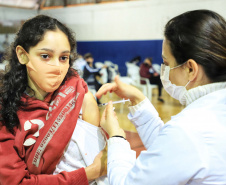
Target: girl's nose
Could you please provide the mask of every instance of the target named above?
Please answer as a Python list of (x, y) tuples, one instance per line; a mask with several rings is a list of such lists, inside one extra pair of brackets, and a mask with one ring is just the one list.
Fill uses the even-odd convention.
[(50, 65), (56, 66), (60, 66), (60, 62), (59, 59), (54, 59), (50, 61), (47, 63)]

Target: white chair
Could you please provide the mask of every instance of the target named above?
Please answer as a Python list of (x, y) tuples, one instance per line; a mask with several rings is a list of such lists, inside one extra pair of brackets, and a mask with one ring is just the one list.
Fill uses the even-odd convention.
[(161, 72), (161, 66), (158, 64), (152, 64), (152, 66), (157, 73), (160, 74)]
[(122, 82), (127, 84), (132, 85), (134, 84), (133, 80), (131, 78), (127, 76), (119, 76), (120, 81), (122, 81)]
[(108, 67), (113, 66), (114, 66), (114, 63), (111, 61), (104, 61), (104, 64), (108, 66)]
[[(127, 76), (131, 78), (132, 79), (132, 83), (131, 84), (135, 86), (140, 89), (141, 89), (142, 93), (151, 100), (152, 98), (152, 87), (150, 83), (148, 78), (146, 78), (140, 77), (139, 71), (140, 69), (137, 65), (127, 62), (126, 61), (127, 72)], [(141, 84), (141, 80), (145, 81), (147, 83), (145, 84)]]
[(0, 63), (0, 70), (1, 70), (5, 71), (6, 65), (4, 63)]
[(107, 69), (105, 68), (102, 68), (103, 66), (104, 66), (104, 63), (100, 62), (96, 62), (95, 65), (97, 68), (101, 68), (103, 69), (100, 70), (101, 77), (100, 78), (100, 83), (103, 84), (107, 83), (108, 78)]
[(109, 77), (110, 82), (114, 81), (115, 76), (118, 75), (118, 65), (113, 63), (114, 62), (109, 61), (105, 61), (104, 64), (108, 66), (108, 71), (109, 69), (110, 74), (107, 75), (111, 75)]

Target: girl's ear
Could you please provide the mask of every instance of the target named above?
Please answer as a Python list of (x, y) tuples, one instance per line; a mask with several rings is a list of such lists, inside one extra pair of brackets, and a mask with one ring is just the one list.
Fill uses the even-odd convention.
[(27, 64), (29, 61), (29, 57), (28, 59), (27, 53), (22, 46), (18, 45), (16, 48), (16, 52), (19, 62), (23, 65)]
[(187, 64), (188, 72), (189, 81), (192, 81), (197, 77), (199, 68), (198, 64), (194, 61), (196, 60), (190, 59), (189, 59), (186, 64)]

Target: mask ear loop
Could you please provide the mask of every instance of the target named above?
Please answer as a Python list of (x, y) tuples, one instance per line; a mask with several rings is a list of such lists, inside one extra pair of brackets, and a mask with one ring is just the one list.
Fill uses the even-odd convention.
[(173, 67), (169, 69), (174, 69), (179, 67), (185, 64), (187, 61), (185, 62), (184, 63), (174, 67)]
[[(179, 65), (172, 68), (170, 68), (170, 70), (173, 69), (177, 68), (185, 64), (187, 61), (185, 62), (184, 63)], [(186, 85), (184, 86), (186, 89), (187, 85), (192, 81), (188, 81)], [(164, 63), (164, 65), (165, 65), (165, 64)]]
[(186, 85), (184, 86), (186, 89), (187, 85), (192, 81), (188, 81)]

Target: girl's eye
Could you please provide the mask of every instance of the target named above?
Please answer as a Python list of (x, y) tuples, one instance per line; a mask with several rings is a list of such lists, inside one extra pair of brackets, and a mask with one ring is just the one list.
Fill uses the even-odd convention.
[(49, 57), (49, 55), (47, 54), (43, 54), (40, 56), (44, 59), (48, 59)]
[(65, 61), (66, 61), (70, 58), (67, 56), (62, 56), (60, 59), (60, 60)]

